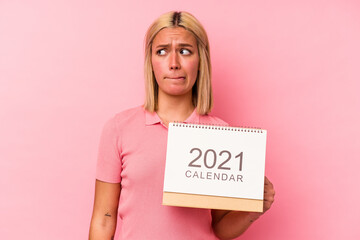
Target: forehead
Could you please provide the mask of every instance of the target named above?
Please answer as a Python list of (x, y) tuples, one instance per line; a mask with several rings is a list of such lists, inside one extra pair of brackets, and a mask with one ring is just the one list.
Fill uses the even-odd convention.
[(155, 46), (158, 44), (162, 44), (166, 43), (168, 44), (172, 42), (173, 41), (178, 41), (182, 43), (188, 43), (193, 45), (196, 46), (196, 40), (192, 33), (188, 31), (182, 27), (178, 27), (174, 28), (165, 28), (159, 31), (155, 37), (153, 41), (153, 45)]

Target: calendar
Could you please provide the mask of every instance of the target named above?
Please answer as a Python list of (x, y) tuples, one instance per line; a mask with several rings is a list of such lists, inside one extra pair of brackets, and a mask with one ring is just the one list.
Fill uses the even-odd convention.
[(163, 193), (163, 205), (215, 209), (262, 212), (263, 208), (263, 198), (267, 131), (263, 129), (195, 124), (185, 123), (169, 123)]

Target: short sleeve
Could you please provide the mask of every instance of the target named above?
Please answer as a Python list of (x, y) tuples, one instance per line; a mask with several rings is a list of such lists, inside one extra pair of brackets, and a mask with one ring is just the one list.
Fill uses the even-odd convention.
[(120, 144), (119, 133), (116, 126), (116, 117), (114, 116), (106, 122), (102, 130), (98, 151), (97, 165), (96, 172), (96, 179), (101, 181), (113, 183), (117, 183), (121, 182), (121, 175), (122, 165), (120, 149), (119, 148)]

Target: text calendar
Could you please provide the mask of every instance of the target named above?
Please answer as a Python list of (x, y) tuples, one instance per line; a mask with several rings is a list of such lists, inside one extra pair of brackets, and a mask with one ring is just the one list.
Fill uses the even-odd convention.
[(193, 124), (185, 123), (169, 123), (163, 194), (163, 205), (244, 211), (263, 212), (263, 200), (266, 142), (267, 131), (262, 129), (247, 128)]

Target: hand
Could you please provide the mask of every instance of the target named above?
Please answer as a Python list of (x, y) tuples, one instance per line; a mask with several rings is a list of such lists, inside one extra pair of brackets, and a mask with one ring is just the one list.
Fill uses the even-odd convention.
[(274, 201), (275, 191), (273, 185), (265, 175), (264, 190), (264, 196), (263, 207), (263, 211), (262, 213), (252, 212), (250, 214), (252, 221), (256, 220), (258, 218), (268, 210), (269, 210)]
[(264, 193), (264, 209), (263, 213), (270, 209), (270, 208), (274, 201), (275, 191), (273, 185), (265, 175)]
[(215, 234), (221, 239), (232, 239), (237, 237), (241, 235), (251, 224), (254, 221), (267, 211), (271, 206), (274, 201), (275, 191), (272, 183), (265, 177), (264, 184), (263, 212), (253, 212), (235, 211), (217, 210), (211, 209), (212, 219), (212, 226)]

